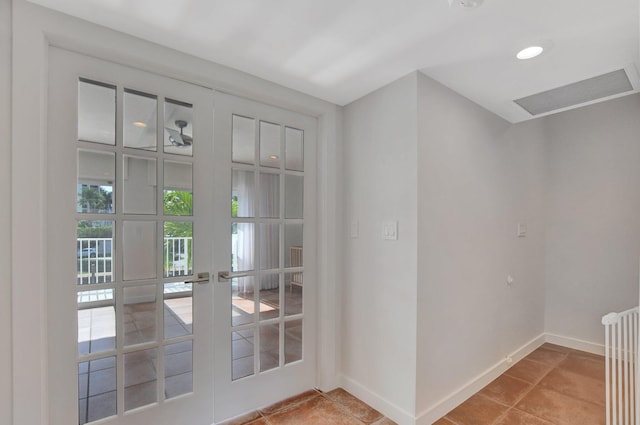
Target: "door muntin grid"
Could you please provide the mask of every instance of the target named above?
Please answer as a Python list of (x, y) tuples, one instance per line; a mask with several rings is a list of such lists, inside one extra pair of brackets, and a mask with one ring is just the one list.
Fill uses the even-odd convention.
[(232, 380), (247, 378), (302, 360), (303, 284), (303, 228), (304, 224), (303, 205), (304, 167), (303, 161), (304, 131), (282, 124), (262, 120), (258, 117), (251, 117), (232, 114), (231, 153), (231, 220), (232, 246), (231, 271), (245, 273), (250, 276), (231, 279), (231, 340)]
[[(193, 151), (194, 147), (191, 104), (120, 85), (80, 77), (78, 81), (77, 200), (77, 281), (76, 291), (78, 310), (78, 408), (80, 424), (115, 416), (143, 407), (156, 405), (179, 396), (188, 396), (193, 389), (193, 287), (183, 280), (193, 274)], [(190, 138), (188, 147), (177, 145), (167, 136), (179, 126), (184, 139)]]

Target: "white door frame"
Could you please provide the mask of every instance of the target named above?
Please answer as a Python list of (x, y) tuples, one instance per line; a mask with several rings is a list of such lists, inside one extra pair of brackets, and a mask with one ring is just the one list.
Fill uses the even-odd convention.
[(56, 46), (212, 88), (313, 116), (318, 119), (318, 201), (318, 260), (318, 317), (323, 319), (318, 324), (318, 388), (328, 390), (338, 386), (340, 349), (338, 292), (340, 287), (340, 212), (338, 208), (341, 193), (338, 185), (340, 167), (341, 109), (336, 106), (211, 62), (206, 61), (49, 10), (23, 0), (12, 0), (12, 46), (11, 189), (11, 270), (13, 374), (12, 378), (13, 420), (15, 424), (47, 424), (48, 392), (56, 388), (47, 382), (47, 365), (46, 302), (47, 298), (46, 253), (46, 173), (47, 75), (49, 46)]

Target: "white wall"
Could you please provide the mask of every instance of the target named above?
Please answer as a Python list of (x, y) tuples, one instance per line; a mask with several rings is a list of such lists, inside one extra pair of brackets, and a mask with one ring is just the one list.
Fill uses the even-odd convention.
[(4, 200), (0, 205), (0, 228), (3, 232), (0, 236), (0, 341), (3, 341), (0, 345), (0, 424), (10, 424), (12, 404), (11, 391), (11, 353), (12, 349), (11, 340), (11, 270), (10, 220), (11, 206), (10, 201), (11, 155), (11, 118), (10, 114), (11, 98), (11, 2), (7, 0), (0, 0), (0, 199)]
[[(342, 303), (342, 369), (345, 387), (356, 395), (384, 410), (398, 422), (407, 416), (412, 416), (415, 408), (415, 359), (417, 252), (416, 216), (417, 208), (417, 136), (416, 117), (417, 73), (413, 73), (344, 107), (343, 186), (344, 227), (343, 240), (344, 245)], [(382, 241), (382, 222), (392, 220), (399, 221), (399, 239), (395, 241)], [(358, 221), (359, 237), (350, 238), (350, 225)]]
[(551, 333), (599, 344), (605, 343), (600, 318), (609, 311), (620, 311), (638, 305), (638, 261), (640, 254), (640, 95), (634, 95), (556, 115), (546, 119), (550, 134), (549, 170), (549, 213), (546, 252), (546, 330)]
[[(514, 126), (427, 77), (419, 73), (418, 221), (418, 248), (417, 413), (426, 413), (444, 399), (544, 331), (544, 180), (545, 138), (541, 122), (534, 121)], [(516, 238), (518, 221), (526, 222), (529, 231), (526, 238)], [(509, 273), (516, 279), (512, 286), (506, 285)]]

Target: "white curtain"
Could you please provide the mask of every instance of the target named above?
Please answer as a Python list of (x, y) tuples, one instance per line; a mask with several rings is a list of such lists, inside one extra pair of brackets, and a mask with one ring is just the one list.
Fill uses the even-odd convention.
[[(252, 217), (255, 215), (254, 188), (254, 173), (251, 171), (233, 170), (233, 188), (238, 200), (238, 206), (237, 217)], [(246, 271), (254, 269), (254, 224), (250, 223), (237, 223), (237, 232), (236, 245), (233, 249), (235, 255), (236, 271)]]
[[(267, 218), (280, 218), (280, 176), (276, 174), (266, 173), (260, 173), (260, 212), (259, 210), (260, 217)], [(260, 223), (260, 269), (274, 269), (279, 267), (279, 242), (280, 224)], [(260, 289), (274, 289), (278, 287), (279, 280), (276, 274), (275, 276), (267, 276), (260, 281)]]
[[(255, 266), (255, 232), (260, 232), (260, 258), (259, 269), (278, 269), (280, 260), (279, 256), (280, 224), (261, 223), (256, 230), (253, 223), (237, 223), (237, 235), (233, 249), (235, 260), (235, 271), (243, 271), (254, 270)], [(256, 211), (254, 198), (254, 171), (233, 170), (232, 176), (233, 180), (233, 190), (238, 200), (238, 206), (237, 217), (242, 218), (256, 217), (256, 212), (262, 218), (280, 218), (280, 178), (279, 174), (260, 173), (259, 180), (260, 188), (259, 197), (259, 210)], [(260, 281), (260, 289), (273, 289), (278, 287), (279, 281), (277, 274), (272, 276), (264, 276)]]

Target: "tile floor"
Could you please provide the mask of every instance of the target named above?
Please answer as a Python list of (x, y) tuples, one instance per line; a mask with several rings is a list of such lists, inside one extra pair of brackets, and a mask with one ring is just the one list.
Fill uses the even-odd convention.
[(385, 417), (380, 413), (344, 390), (340, 388), (327, 393), (311, 390), (263, 409), (223, 423), (223, 425), (351, 425), (395, 425), (396, 423)]
[[(232, 295), (232, 324), (238, 328), (232, 334), (232, 379), (239, 379), (255, 374), (254, 353), (255, 332), (254, 323), (255, 317), (254, 313), (255, 307), (253, 290), (245, 291), (240, 291), (238, 287), (234, 287)], [(260, 339), (259, 355), (259, 372), (264, 372), (279, 366), (280, 359), (279, 346), (280, 330), (279, 323), (268, 323), (259, 327)], [(285, 321), (284, 332), (284, 365), (302, 359), (302, 320)], [(261, 289), (258, 294), (258, 315), (260, 320), (266, 320), (278, 318), (280, 314), (280, 291), (277, 287), (272, 289)], [(283, 291), (285, 316), (289, 316), (302, 313), (302, 287), (291, 288), (287, 283)]]
[[(169, 399), (192, 391), (192, 341), (188, 340), (166, 345), (162, 348), (154, 348), (130, 352), (123, 355), (124, 381), (124, 410), (128, 411), (158, 401), (158, 349), (164, 349), (164, 398)], [(93, 360), (78, 363), (78, 382), (79, 396), (78, 405), (80, 425), (117, 414), (116, 356), (107, 356)], [(79, 310), (79, 354), (97, 353), (115, 348), (116, 321), (114, 306), (100, 307)], [(143, 302), (124, 306), (124, 340), (126, 346), (156, 340), (156, 303)], [(164, 300), (164, 338), (172, 338), (191, 334), (192, 319), (190, 291), (188, 296), (174, 296)]]
[(479, 392), (435, 423), (435, 425), (605, 425), (605, 366), (604, 357), (549, 344), (545, 344), (516, 364)]
[[(238, 292), (237, 288), (233, 290), (232, 307), (232, 319), (237, 328), (232, 334), (232, 379), (238, 379), (279, 367), (280, 329), (278, 322), (258, 326), (260, 339), (258, 370), (254, 370), (254, 333), (256, 316), (253, 291)], [(123, 336), (125, 346), (154, 342), (159, 334), (165, 339), (189, 336), (192, 332), (192, 300), (190, 287), (165, 284), (163, 330), (157, 331), (156, 326), (156, 302), (131, 303), (123, 305)], [(89, 361), (83, 361), (78, 363), (79, 412), (79, 425), (117, 414), (116, 357), (105, 353), (104, 357)], [(79, 305), (83, 306), (78, 312), (78, 347), (80, 355), (113, 352), (116, 340), (116, 316), (112, 292), (99, 299), (88, 298), (97, 291), (88, 291), (79, 297)], [(158, 401), (157, 359), (159, 347), (130, 352), (124, 355), (124, 410), (128, 411)], [(164, 346), (165, 377), (163, 397), (168, 399), (192, 391), (192, 341), (182, 341)], [(284, 364), (302, 359), (302, 319), (285, 321), (284, 328)], [(278, 319), (280, 312), (280, 292), (277, 288), (260, 290), (257, 316), (261, 320)], [(302, 313), (302, 287), (291, 288), (287, 283), (284, 289), (284, 308), (286, 316)]]

